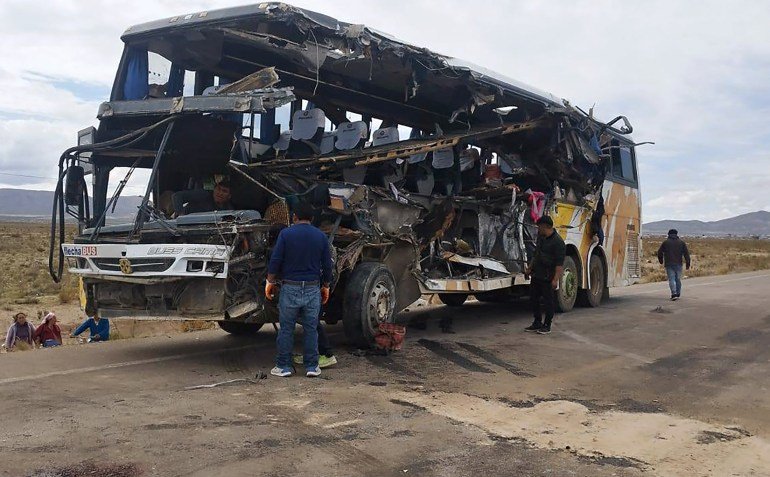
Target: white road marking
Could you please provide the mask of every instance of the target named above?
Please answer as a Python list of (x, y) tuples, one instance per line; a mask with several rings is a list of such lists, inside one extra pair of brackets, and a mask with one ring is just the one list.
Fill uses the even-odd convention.
[(623, 356), (638, 362), (645, 364), (651, 364), (653, 360), (637, 354), (625, 351), (615, 347), (601, 343), (571, 331), (561, 331), (559, 332), (575, 340), (611, 354)]
[(55, 371), (34, 375), (0, 379), (0, 385), (29, 381), (58, 376), (86, 373), (111, 369), (157, 363), (204, 355), (219, 353), (226, 351), (237, 351), (256, 347), (259, 345), (254, 344), (239, 347), (205, 351), (183, 354), (172, 355), (161, 357), (107, 364), (103, 365)]
[[(755, 275), (709, 282), (695, 283), (690, 284), (685, 282), (682, 287), (686, 289), (705, 286), (718, 285), (727, 283), (743, 281), (756, 279), (770, 277), (770, 274), (763, 274), (761, 275)], [(627, 291), (630, 296), (658, 293), (668, 289), (667, 282), (658, 282), (656, 283), (662, 286), (652, 290), (640, 291), (635, 291), (631, 288), (623, 288), (623, 292)], [(626, 293), (619, 293), (619, 295), (626, 295)]]

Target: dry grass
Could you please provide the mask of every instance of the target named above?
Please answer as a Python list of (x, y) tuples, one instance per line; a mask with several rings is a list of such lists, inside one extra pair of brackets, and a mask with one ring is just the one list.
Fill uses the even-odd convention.
[[(770, 269), (770, 240), (745, 239), (693, 238), (685, 238), (692, 260), (692, 268), (684, 274), (689, 277), (720, 275)], [(665, 269), (657, 261), (657, 250), (663, 238), (644, 238), (643, 243), (643, 251), (642, 282), (662, 281), (666, 279)]]
[[(43, 296), (57, 295), (61, 298), (61, 302), (65, 303), (77, 297), (77, 280), (65, 272), (62, 282), (58, 284), (54, 283), (48, 272), (48, 240), (49, 228), (48, 224), (30, 223), (0, 223), (0, 304), (38, 304)], [(71, 226), (67, 231), (67, 237), (71, 238), (76, 231)]]

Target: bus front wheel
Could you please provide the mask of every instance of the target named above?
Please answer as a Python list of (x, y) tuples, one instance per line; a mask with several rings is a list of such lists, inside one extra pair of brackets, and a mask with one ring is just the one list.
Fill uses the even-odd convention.
[(230, 334), (242, 336), (256, 334), (260, 330), (263, 325), (262, 323), (246, 323), (234, 321), (218, 321), (217, 323), (222, 330)]
[(385, 265), (377, 262), (363, 262), (356, 266), (349, 276), (344, 292), (343, 307), (343, 328), (348, 341), (355, 346), (364, 348), (372, 345), (375, 336), (379, 331), (379, 323), (393, 323), (395, 319), (396, 287), (393, 275)]

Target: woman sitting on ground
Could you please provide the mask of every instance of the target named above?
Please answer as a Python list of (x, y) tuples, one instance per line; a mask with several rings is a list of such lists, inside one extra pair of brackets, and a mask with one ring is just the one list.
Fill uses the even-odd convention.
[(34, 342), (34, 335), (35, 329), (33, 325), (27, 321), (27, 315), (22, 312), (15, 314), (13, 319), (13, 323), (8, 330), (5, 342), (5, 346), (7, 350), (11, 351), (17, 346), (21, 349), (33, 348)]
[(48, 313), (44, 318), (42, 323), (37, 328), (34, 333), (34, 337), (35, 341), (45, 347), (61, 346), (62, 342), (61, 330), (57, 323), (57, 319), (55, 313)]

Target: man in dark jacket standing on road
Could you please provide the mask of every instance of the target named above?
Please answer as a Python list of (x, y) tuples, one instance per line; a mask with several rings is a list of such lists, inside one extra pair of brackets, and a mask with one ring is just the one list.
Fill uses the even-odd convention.
[[(555, 309), (555, 292), (563, 273), (563, 268), (566, 251), (565, 243), (554, 228), (552, 219), (548, 216), (543, 216), (537, 221), (538, 229), (538, 236), (536, 248), (531, 264), (527, 267), (525, 274), (531, 276), (530, 287), (530, 292), (534, 315), (533, 324), (524, 330), (533, 331), (543, 334), (550, 333)], [(541, 298), (545, 314), (545, 322), (542, 321), (541, 306)]]
[(689, 270), (691, 265), (691, 261), (688, 249), (686, 243), (678, 237), (678, 232), (675, 228), (668, 231), (668, 237), (660, 246), (657, 253), (659, 262), (665, 266), (671, 292), (671, 300), (674, 301), (680, 298), (681, 294), (681, 280), (683, 264), (683, 258), (686, 265), (686, 269)]
[(268, 300), (272, 300), (280, 278), (279, 315), (280, 327), (277, 338), (277, 346), (278, 350), (275, 367), (270, 371), (273, 376), (287, 377), (292, 374), (292, 353), (295, 327), (297, 320), (302, 324), (304, 332), (304, 352), (303, 359), (307, 377), (320, 376), (317, 329), (321, 306), (329, 300), (333, 266), (328, 238), (325, 234), (311, 224), (313, 209), (309, 204), (301, 203), (294, 207), (293, 225), (281, 231), (272, 252), (269, 263), (265, 295)]

